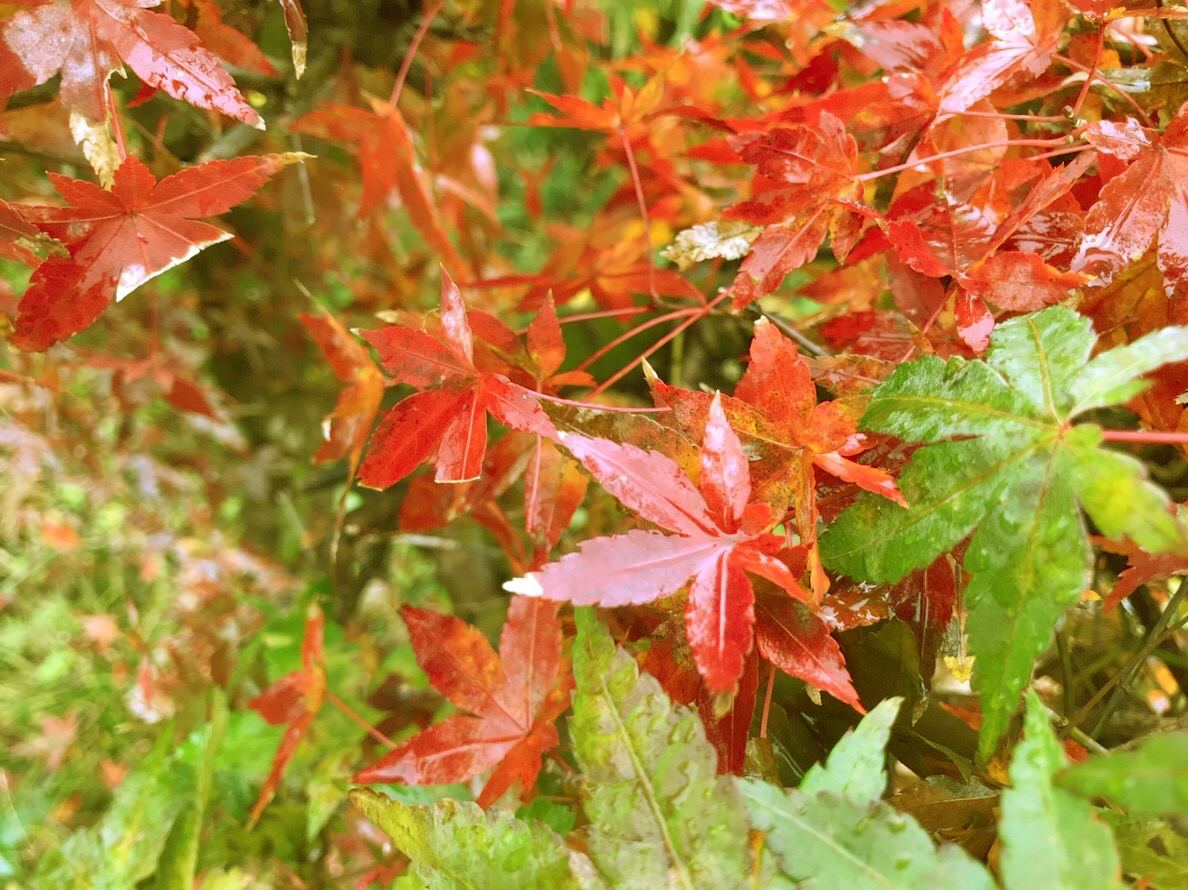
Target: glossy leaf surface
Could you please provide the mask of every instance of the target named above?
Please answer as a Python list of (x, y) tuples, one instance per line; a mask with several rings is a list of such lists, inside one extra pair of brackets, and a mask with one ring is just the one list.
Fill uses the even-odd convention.
[(1036, 658), (1049, 641), (1053, 625), (1088, 582), (1089, 546), (1080, 513), (1082, 507), (1108, 535), (1127, 535), (1152, 552), (1185, 548), (1184, 531), (1170, 514), (1168, 497), (1144, 479), (1142, 465), (1125, 455), (1100, 448), (1101, 430), (1090, 424), (1071, 426), (1072, 419), (1087, 406), (1105, 404), (1136, 392), (1138, 375), (1161, 363), (1188, 357), (1188, 329), (1174, 328), (1090, 359), (1093, 338), (1088, 321), (1064, 309), (1055, 308), (998, 325), (984, 362), (926, 357), (902, 366), (875, 390), (863, 420), (865, 428), (932, 445), (918, 450), (897, 480), (910, 506), (903, 509), (869, 497), (845, 511), (821, 539), (826, 565), (862, 580), (893, 581), (929, 563), (973, 532), (963, 565), (972, 577), (965, 592), (970, 650), (977, 660), (973, 682), (983, 708), (982, 751), (987, 753), (1000, 736)]

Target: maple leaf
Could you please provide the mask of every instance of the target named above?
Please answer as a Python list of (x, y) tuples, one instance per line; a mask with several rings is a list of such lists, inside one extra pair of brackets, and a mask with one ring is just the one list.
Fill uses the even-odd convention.
[(278, 77), (278, 72), (260, 48), (241, 32), (223, 22), (221, 12), (213, 0), (179, 0), (180, 4), (190, 11), (190, 20), (195, 33), (209, 50), (231, 65), (268, 77)]
[(539, 773), (541, 756), (559, 742), (553, 721), (567, 709), (574, 680), (562, 656), (562, 634), (556, 604), (515, 596), (510, 604), (497, 655), (481, 632), (451, 616), (406, 606), (401, 610), (416, 658), (431, 684), (456, 706), (476, 716), (456, 715), (417, 734), (354, 776), (354, 781), (368, 783), (398, 782), (421, 785), (461, 782), (494, 767), (476, 802), (486, 809), (518, 780), (527, 794)]
[(397, 107), (369, 96), (370, 110), (345, 105), (327, 104), (301, 117), (290, 126), (291, 131), (354, 144), (362, 178), (362, 196), (357, 214), (361, 219), (380, 206), (395, 189), (398, 193), (409, 220), (428, 245), (439, 254), (444, 265), (455, 270), (464, 268), (464, 264), (452, 244), (436, 209), (428, 175), (418, 162), (408, 127)]
[(1108, 537), (1128, 536), (1150, 553), (1188, 549), (1184, 531), (1169, 512), (1165, 493), (1144, 480), (1143, 464), (1121, 453), (1100, 448), (1103, 432), (1094, 424), (1071, 424), (1084, 411), (1125, 401), (1145, 387), (1139, 376), (1165, 363), (1188, 358), (1188, 328), (1168, 328), (1089, 359), (1093, 338), (1090, 321), (1066, 309), (1057, 307), (1004, 321), (995, 330), (984, 362), (927, 356), (901, 366), (874, 391), (862, 422), (863, 428), (895, 435), (908, 442), (934, 443), (918, 449), (896, 479), (910, 506), (897, 508), (878, 498), (863, 498), (840, 515), (820, 539), (825, 565), (862, 581), (893, 581), (928, 564), (973, 532), (963, 564), (971, 578), (965, 591), (969, 647), (976, 660), (973, 683), (984, 715), (979, 750), (987, 755), (1004, 730), (1036, 656), (1044, 649), (1062, 612), (1089, 582), (1090, 549), (1078, 503)]
[(716, 396), (710, 406), (702, 444), (700, 484), (696, 486), (674, 461), (662, 453), (578, 435), (563, 436), (562, 443), (610, 493), (640, 517), (676, 534), (642, 530), (584, 541), (576, 552), (503, 586), (511, 592), (586, 605), (613, 606), (642, 603), (675, 593), (692, 580), (686, 606), (686, 633), (699, 670), (712, 693), (733, 692), (752, 644), (753, 592), (747, 571), (768, 579), (798, 598), (807, 599), (787, 567), (773, 555), (785, 545), (782, 536), (765, 533), (772, 521), (768, 505), (751, 503), (751, 484), (746, 458)]
[(421, 331), (398, 325), (362, 332), (362, 336), (377, 349), (382, 366), (400, 381), (421, 389), (391, 408), (373, 434), (359, 473), (361, 483), (371, 488), (386, 488), (410, 473), (436, 449), (437, 482), (462, 482), (479, 477), (487, 442), (486, 417), (488, 412), (507, 427), (554, 439), (556, 431), (530, 391), (508, 380), (505, 375), (481, 371), (475, 364), (475, 344), (459, 288), (442, 267), (440, 314), (444, 343)]
[(1130, 118), (1123, 125), (1108, 121), (1097, 122), (1087, 129), (1085, 136), (1099, 151), (1132, 163), (1122, 173), (1109, 181), (1101, 191), (1099, 199), (1089, 210), (1071, 270), (1095, 274), (1103, 285), (1145, 253), (1158, 234), (1157, 262), (1164, 276), (1164, 291), (1170, 297), (1188, 287), (1188, 178), (1188, 104), (1182, 106), (1161, 137)]
[(527, 122), (528, 126), (555, 127), (568, 127), (605, 132), (617, 136), (629, 143), (648, 138), (647, 123), (664, 97), (665, 81), (662, 73), (652, 76), (637, 92), (617, 78), (612, 78), (610, 84), (615, 96), (604, 99), (600, 107), (575, 96), (555, 95), (533, 90), (529, 91), (562, 112), (560, 116), (537, 112), (530, 116)]
[(353, 479), (366, 440), (383, 395), (383, 377), (367, 350), (334, 316), (324, 310), (321, 315), (302, 313), (297, 317), (314, 339), (336, 377), (346, 385), (339, 394), (335, 408), (324, 420), (325, 433), (323, 442), (314, 456), (314, 462), (330, 461), (348, 457), (349, 478)]
[(859, 700), (840, 648), (826, 625), (803, 606), (784, 596), (764, 594), (757, 597), (755, 634), (758, 651), (763, 658), (784, 672), (828, 693), (861, 713), (866, 713)]
[(301, 647), (302, 669), (286, 675), (275, 682), (248, 703), (249, 707), (259, 712), (272, 725), (288, 724), (274, 756), (271, 768), (250, 814), (250, 822), (255, 824), (280, 782), (285, 768), (320, 708), (325, 692), (326, 683), (323, 662), (323, 617), (320, 609), (313, 604), (308, 608), (303, 640)]
[(1061, 0), (982, 0), (982, 24), (992, 39), (976, 47), (965, 56), (938, 92), (939, 111), (942, 115), (960, 112), (987, 96), (1014, 75), (1023, 72), (1036, 77), (1045, 71), (1062, 36), (1068, 17)]
[(801, 125), (777, 128), (764, 135), (746, 134), (730, 139), (739, 159), (757, 166), (762, 190), (746, 201), (738, 203), (723, 214), (725, 220), (766, 225), (754, 241), (731, 286), (732, 306), (736, 311), (777, 288), (787, 274), (813, 258), (841, 209), (830, 205), (835, 198), (860, 199), (861, 187), (855, 177), (857, 146), (840, 121), (827, 111), (821, 113), (816, 127)]
[[(768, 503), (778, 515), (791, 502), (802, 544), (808, 549), (813, 593), (818, 599), (829, 587), (817, 554), (816, 529), (819, 517), (816, 506), (814, 467), (902, 504), (902, 499), (889, 472), (853, 462), (846, 457), (864, 449), (864, 438), (856, 434), (855, 422), (833, 403), (817, 404), (816, 388), (795, 344), (765, 318), (755, 324), (748, 367), (736, 388), (734, 399), (722, 399), (727, 416), (752, 456), (757, 458), (751, 472), (754, 499)], [(694, 436), (702, 436), (711, 399), (708, 394), (681, 390), (648, 376), (655, 404), (672, 408), (674, 420)]]
[(254, 190), (285, 166), (307, 157), (300, 154), (277, 154), (208, 161), (157, 181), (145, 165), (131, 155), (117, 169), (112, 187), (107, 191), (93, 184), (52, 173), (48, 176), (70, 207), (23, 206), (22, 217), (64, 244), (69, 256), (51, 256), (35, 270), (18, 307), (13, 344), (22, 349), (40, 351), (86, 328), (102, 313), (114, 295), (116, 301), (155, 276), (187, 260), (205, 248), (233, 237), (230, 233), (197, 219), (220, 214), (250, 197)]
[(1104, 550), (1126, 556), (1128, 564), (1118, 577), (1113, 588), (1103, 599), (1103, 607), (1110, 610), (1141, 586), (1153, 581), (1188, 575), (1188, 553), (1149, 553), (1130, 541), (1114, 541), (1097, 537), (1093, 541)]
[(221, 113), (254, 127), (264, 127), (258, 113), (246, 102), (216, 56), (203, 47), (197, 35), (167, 15), (143, 8), (158, 5), (154, 0), (20, 0), (17, 10), (0, 22), (0, 48), (12, 54), (9, 61), (0, 56), (0, 99), (40, 84), (62, 71), (60, 93), (63, 104), (94, 122), (105, 120), (108, 107), (109, 79), (113, 72), (123, 73), (121, 60), (129, 66), (146, 85), (197, 107)]

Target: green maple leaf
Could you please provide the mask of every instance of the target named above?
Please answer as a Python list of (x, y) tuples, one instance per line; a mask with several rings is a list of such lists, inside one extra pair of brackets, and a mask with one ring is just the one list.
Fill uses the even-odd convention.
[(842, 513), (820, 540), (826, 566), (860, 580), (893, 581), (929, 564), (973, 532), (963, 563), (971, 578), (964, 594), (969, 647), (976, 660), (973, 681), (983, 715), (979, 752), (988, 756), (1005, 729), (1036, 658), (1046, 646), (1061, 615), (1088, 583), (1091, 553), (1081, 510), (1109, 537), (1128, 536), (1149, 552), (1186, 549), (1185, 532), (1170, 515), (1167, 495), (1146, 480), (1143, 464), (1121, 453), (1102, 449), (1102, 429), (1089, 423), (1073, 426), (1072, 419), (1085, 411), (1125, 401), (1146, 387), (1139, 376), (1165, 363), (1188, 358), (1188, 327), (1167, 328), (1089, 359), (1094, 340), (1089, 320), (1059, 306), (1005, 321), (995, 329), (984, 362), (928, 356), (901, 366), (875, 390), (862, 422), (863, 429), (893, 434), (906, 442), (935, 443), (917, 450), (896, 481), (909, 506), (903, 509), (882, 498), (864, 497)]

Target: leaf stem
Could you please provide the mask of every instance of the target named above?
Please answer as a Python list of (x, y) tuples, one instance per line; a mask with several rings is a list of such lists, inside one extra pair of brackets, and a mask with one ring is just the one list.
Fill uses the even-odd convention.
[(685, 309), (675, 310), (648, 320), (625, 332), (602, 346), (583, 361), (575, 370), (582, 371), (624, 342), (651, 328), (669, 321), (675, 320), (691, 313), (699, 313), (702, 307), (691, 307)]
[(649, 294), (654, 304), (659, 302), (659, 296), (656, 289), (654, 264), (649, 222), (646, 203), (643, 193), (640, 177), (633, 149), (625, 127), (621, 122), (618, 127), (618, 132), (623, 143), (640, 215), (643, 229), (641, 237), (643, 241), (644, 252), (648, 265), (648, 280)]
[(1079, 118), (1080, 111), (1087, 96), (1093, 79), (1097, 72), (1101, 59), (1104, 47), (1105, 28), (1098, 27), (1096, 50), (1090, 72), (1078, 95), (1071, 112), (1070, 118), (1075, 121)]
[(767, 738), (768, 732), (768, 725), (774, 690), (774, 684), (776, 677), (776, 666), (773, 664), (769, 664), (769, 673), (764, 700), (758, 737), (763, 739)]
[(1102, 430), (1102, 441), (1133, 442), (1151, 444), (1177, 444), (1188, 445), (1188, 433), (1145, 431)]
[[(699, 320), (709, 315), (711, 310), (730, 295), (726, 289), (705, 306), (692, 310), (690, 317), (677, 326), (667, 334), (654, 343), (636, 359), (639, 360), (646, 359)], [(591, 391), (590, 395), (598, 395), (610, 387), (633, 369), (636, 363), (632, 362), (626, 365)]]
[(385, 746), (390, 750), (397, 748), (398, 744), (377, 730), (348, 705), (327, 689), (324, 694), (327, 699), (350, 719), (362, 728), (371, 737)]
[(1083, 65), (1066, 56), (1055, 54), (1052, 59), (1060, 62), (1073, 69), (1086, 73), (1090, 81), (1095, 80), (1111, 89), (1133, 108), (1146, 127), (1154, 128), (1154, 124), (1141, 106), (1128, 94), (1098, 72)]
[(1068, 146), (1063, 137), (1052, 139), (1034, 139), (998, 141), (973, 145), (951, 150), (890, 167), (869, 172), (856, 177), (857, 181), (864, 182), (925, 165), (934, 161), (988, 149), (1018, 146), (1029, 146), (1050, 148), (1063, 145)]
[(578, 408), (585, 408), (614, 413), (664, 413), (671, 412), (671, 408), (666, 406), (658, 407), (630, 407), (612, 406), (596, 403), (565, 399), (526, 389), (531, 395), (546, 401)]
[(420, 24), (411, 41), (403, 59), (394, 84), (388, 103), (394, 108), (396, 107), (412, 63), (420, 44), (426, 35), (434, 19), (443, 6), (444, 0), (437, 0), (425, 13)]

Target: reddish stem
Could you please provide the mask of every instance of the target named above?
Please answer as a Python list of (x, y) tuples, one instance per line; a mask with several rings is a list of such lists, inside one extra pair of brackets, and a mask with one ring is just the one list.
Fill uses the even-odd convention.
[(648, 275), (649, 293), (654, 303), (660, 302), (655, 283), (655, 268), (652, 255), (652, 246), (650, 236), (650, 226), (640, 178), (632, 146), (624, 126), (620, 123), (618, 131), (623, 143), (633, 184), (643, 229), (642, 237), (645, 256), (648, 263)]
[(602, 346), (583, 361), (576, 370), (584, 370), (592, 364), (624, 342), (651, 328), (691, 313), (697, 313), (701, 312), (701, 306), (674, 311), (658, 316), (632, 328)]
[(1141, 106), (1128, 94), (1099, 73), (1065, 56), (1057, 54), (1053, 56), (1054, 60), (1058, 61), (1075, 70), (1081, 71), (1087, 74), (1090, 81), (1094, 80), (1108, 87), (1129, 104), (1147, 127), (1154, 128), (1154, 124)]
[(1083, 85), (1072, 110), (1071, 118), (1075, 121), (1079, 118), (1080, 111), (1088, 92), (1101, 60), (1104, 47), (1104, 39), (1105, 33), (1104, 28), (1098, 28), (1097, 42), (1094, 59), (1090, 69), (1090, 74)]
[(998, 141), (963, 147), (890, 167), (859, 175), (856, 180), (863, 182), (879, 178), (888, 175), (928, 164), (934, 161), (993, 148), (1018, 146), (1053, 147), (1060, 145), (1067, 145), (1062, 138), (1042, 140), (1038, 139)]
[(442, 7), (444, 0), (438, 0), (425, 13), (419, 26), (411, 41), (404, 57), (389, 99), (389, 103), (392, 107), (396, 107), (411, 65), (420, 44), (426, 35), (435, 17)]
[(967, 110), (955, 112), (956, 116), (990, 118), (1016, 120), (1044, 123), (1067, 123), (1067, 117), (1056, 115), (1047, 116), (1026, 114), (1014, 114), (999, 112), (986, 112)]
[(559, 319), (559, 324), (566, 324), (580, 321), (593, 320), (604, 318), (611, 318), (629, 315), (634, 315), (652, 311), (654, 307), (646, 306), (635, 306), (619, 309), (605, 310), (569, 315)]
[[(637, 361), (647, 358), (702, 318), (708, 315), (714, 306), (730, 295), (725, 291), (704, 307), (699, 307), (691, 316), (653, 344), (638, 357)], [(600, 394), (617, 382), (634, 368), (636, 363), (631, 361), (589, 393), (591, 396)]]
[(1102, 430), (1102, 441), (1131, 442), (1153, 444), (1179, 444), (1188, 445), (1188, 433), (1159, 432), (1149, 431), (1136, 431)]
[(329, 690), (326, 690), (325, 695), (327, 699), (350, 719), (362, 728), (371, 737), (390, 749), (395, 749), (399, 745), (385, 735), (377, 730)]
[(776, 672), (775, 664), (771, 664), (769, 674), (764, 700), (758, 737), (761, 738), (766, 738), (768, 733), (768, 724), (773, 695)]
[(125, 139), (118, 109), (115, 103), (114, 95), (110, 89), (105, 89), (107, 96), (107, 102), (111, 118), (113, 136), (120, 156), (121, 163), (127, 158)]

